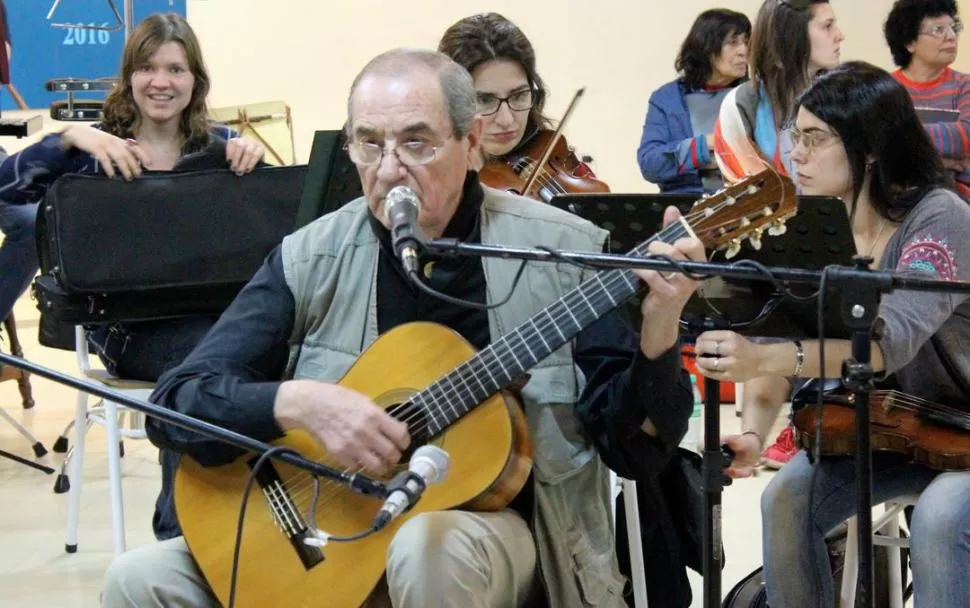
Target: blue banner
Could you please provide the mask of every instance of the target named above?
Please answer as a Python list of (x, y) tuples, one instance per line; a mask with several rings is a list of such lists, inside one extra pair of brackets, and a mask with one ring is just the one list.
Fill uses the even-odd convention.
[[(48, 21), (47, 16), (55, 0), (5, 0), (12, 46), (11, 68), (11, 81), (30, 108), (48, 108), (54, 101), (66, 99), (66, 94), (46, 91), (45, 84), (48, 80), (67, 77), (92, 79), (117, 76), (125, 39), (123, 23), (119, 24), (108, 0), (62, 0)], [(134, 24), (153, 12), (175, 12), (185, 15), (186, 0), (134, 0)], [(115, 31), (52, 27), (53, 23), (81, 24), (115, 28)], [(0, 99), (0, 109), (11, 109), (17, 106), (4, 89)], [(77, 99), (104, 99), (105, 92), (78, 95)], [(115, 0), (114, 4), (123, 20), (124, 0)]]

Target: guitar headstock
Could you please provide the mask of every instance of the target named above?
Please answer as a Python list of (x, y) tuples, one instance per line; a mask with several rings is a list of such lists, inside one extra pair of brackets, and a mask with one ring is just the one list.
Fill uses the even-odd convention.
[(684, 218), (705, 247), (712, 250), (726, 249), (725, 258), (730, 259), (740, 251), (743, 240), (747, 238), (755, 249), (760, 249), (762, 236), (765, 231), (770, 235), (780, 235), (785, 233), (785, 221), (797, 211), (796, 189), (791, 180), (770, 169), (748, 177), (711, 195), (698, 200)]

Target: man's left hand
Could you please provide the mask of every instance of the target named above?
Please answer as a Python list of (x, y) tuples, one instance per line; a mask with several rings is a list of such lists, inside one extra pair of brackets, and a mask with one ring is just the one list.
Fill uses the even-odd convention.
[[(683, 308), (699, 283), (678, 272), (670, 271), (635, 270), (636, 274), (648, 285), (649, 291), (641, 306), (643, 318), (641, 329), (641, 350), (648, 359), (656, 359), (676, 344), (680, 332), (679, 321)], [(672, 245), (658, 240), (650, 244), (648, 252), (655, 255), (664, 255), (678, 260), (706, 262), (706, 256), (703, 244), (696, 237), (688, 238), (677, 239)], [(667, 207), (664, 216), (664, 227), (680, 220), (680, 212), (674, 207)]]

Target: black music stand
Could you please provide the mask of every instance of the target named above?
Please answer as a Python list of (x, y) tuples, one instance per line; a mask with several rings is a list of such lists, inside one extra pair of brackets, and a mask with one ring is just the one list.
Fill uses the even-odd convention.
[(362, 186), (358, 172), (344, 147), (347, 141), (344, 130), (323, 130), (315, 132), (313, 141), (296, 224), (298, 228), (326, 214), (363, 195)]
[[(705, 281), (687, 304), (682, 324), (688, 337), (713, 329), (730, 329), (744, 335), (784, 338), (818, 338), (817, 302), (798, 303), (782, 299), (769, 282), (736, 280), (717, 277)], [(766, 266), (793, 267), (819, 270), (829, 265), (852, 266), (856, 250), (844, 203), (837, 197), (798, 197), (798, 213), (787, 221), (785, 234), (776, 236), (763, 235), (761, 250), (756, 250), (746, 241), (737, 255), (729, 261), (721, 250), (710, 257), (712, 262), (754, 260)], [(664, 210), (673, 204), (685, 214), (696, 200), (693, 196), (653, 194), (583, 194), (556, 196), (550, 204), (581, 216), (611, 232), (611, 251), (617, 253), (626, 252), (661, 230)], [(721, 533), (721, 493), (732, 481), (722, 473), (733, 457), (720, 444), (720, 385), (718, 381), (705, 378), (703, 474), (705, 522), (703, 532), (704, 607), (713, 608), (721, 604), (721, 571), (723, 564)], [(838, 314), (825, 314), (825, 338), (852, 338), (852, 333)], [(825, 298), (825, 312), (838, 311), (842, 305), (841, 296), (829, 288)], [(807, 295), (815, 289), (805, 285), (786, 285), (797, 295)], [(860, 548), (860, 573), (867, 564)]]

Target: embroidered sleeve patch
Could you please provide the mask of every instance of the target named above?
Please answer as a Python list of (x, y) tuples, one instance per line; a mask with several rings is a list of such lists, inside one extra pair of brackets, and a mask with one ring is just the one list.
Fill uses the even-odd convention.
[(955, 250), (945, 237), (934, 237), (932, 233), (927, 232), (916, 236), (904, 249), (900, 258), (897, 268), (904, 271), (908, 270), (935, 274), (942, 280), (955, 280), (958, 276)]

